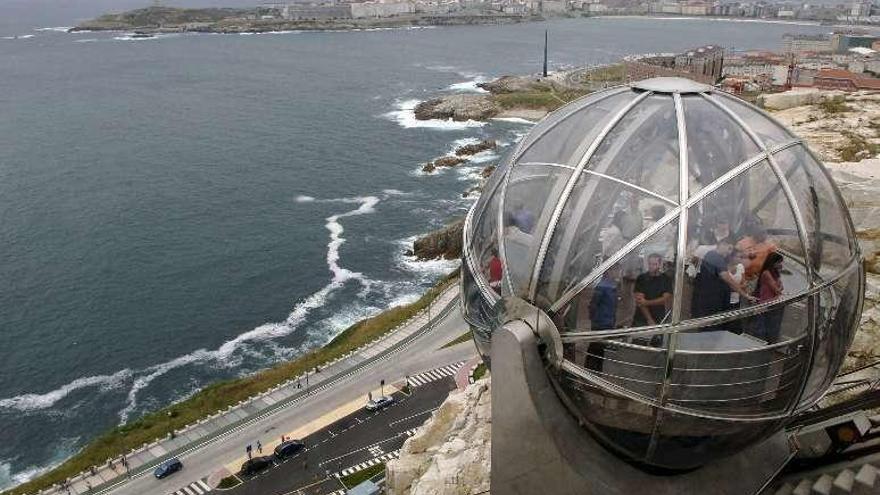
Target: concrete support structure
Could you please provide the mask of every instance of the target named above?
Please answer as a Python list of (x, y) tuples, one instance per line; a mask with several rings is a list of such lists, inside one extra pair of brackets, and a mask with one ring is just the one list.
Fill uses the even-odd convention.
[(649, 474), (622, 460), (604, 448), (580, 426), (559, 400), (545, 370), (538, 352), (538, 343), (530, 326), (520, 319), (507, 324), (493, 333), (491, 354), (492, 368), (492, 451), (491, 482), (492, 492), (513, 495), (543, 493), (563, 495), (619, 495), (637, 493), (649, 487), (651, 495), (695, 494), (738, 495), (758, 493), (786, 462), (790, 455), (787, 437), (781, 432), (767, 440), (735, 455), (687, 473), (664, 476)]

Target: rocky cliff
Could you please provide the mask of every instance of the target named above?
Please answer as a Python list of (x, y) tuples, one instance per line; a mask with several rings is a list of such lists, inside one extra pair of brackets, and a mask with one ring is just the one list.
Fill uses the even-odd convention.
[(413, 244), (413, 254), (418, 260), (444, 259), (457, 259), (461, 257), (462, 249), (462, 235), (464, 219), (460, 219), (443, 228), (432, 232), (416, 240)]
[(489, 481), (491, 425), (490, 382), (484, 378), (461, 391), (453, 392), (416, 434), (405, 442), (401, 450), (400, 458), (389, 462), (386, 468), (386, 492), (391, 495), (467, 495), (488, 493)]

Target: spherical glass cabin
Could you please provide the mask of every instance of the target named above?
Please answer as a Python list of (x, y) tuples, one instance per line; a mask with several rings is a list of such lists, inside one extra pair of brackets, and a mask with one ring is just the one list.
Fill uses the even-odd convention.
[(547, 324), (538, 331), (549, 376), (565, 406), (607, 447), (631, 461), (652, 467), (684, 471), (732, 454), (779, 431), (788, 417), (815, 404), (835, 377), (853, 337), (862, 307), (864, 277), (852, 223), (835, 184), (803, 141), (755, 107), (735, 97), (683, 78), (657, 78), (594, 93), (562, 108), (541, 121), (501, 163), (465, 222), (462, 273), (462, 309), (480, 351), (487, 358), (493, 330), (523, 313), (523, 307), (538, 310)]

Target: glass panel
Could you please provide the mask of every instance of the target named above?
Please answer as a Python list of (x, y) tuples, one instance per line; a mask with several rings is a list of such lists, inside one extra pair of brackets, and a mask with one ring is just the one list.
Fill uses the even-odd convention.
[(774, 159), (789, 183), (807, 230), (807, 238), (811, 253), (810, 263), (821, 278), (826, 281), (839, 273), (847, 266), (853, 255), (850, 241), (849, 222), (845, 208), (841, 202), (834, 186), (823, 172), (820, 164), (815, 161), (804, 148), (799, 145), (782, 151), (774, 155)]
[(469, 266), (466, 262), (461, 265), (462, 282), (461, 280), (463, 317), (471, 326), (479, 352), (484, 356), (488, 356), (490, 349), (490, 337), (495, 317), (495, 313), (492, 308), (492, 304), (482, 295), (474, 279)]
[(720, 109), (700, 96), (683, 96), (682, 100), (685, 116), (688, 147), (689, 187), (690, 196), (694, 194), (736, 166), (759, 153), (759, 149), (740, 126)]
[[(598, 386), (585, 378), (564, 372), (559, 378), (559, 384), (568, 399), (567, 405), (604, 444), (630, 459), (642, 460), (646, 454), (656, 415), (656, 409), (652, 406), (638, 402)], [(661, 382), (662, 368), (643, 381), (628, 380), (610, 377), (611, 373), (619, 373), (618, 369), (612, 368), (613, 363), (609, 357), (621, 358), (634, 363), (628, 370), (646, 369), (646, 374), (664, 365), (666, 360), (666, 350), (658, 349), (651, 353), (643, 352), (636, 357), (637, 362), (645, 362), (647, 366), (636, 366), (632, 355), (620, 355), (621, 347), (609, 341), (602, 344), (602, 352), (609, 358), (604, 361), (609, 367), (603, 377), (628, 389), (634, 389), (655, 397), (660, 387), (656, 382)], [(585, 354), (578, 354), (583, 360), (590, 357)], [(583, 348), (587, 344), (575, 344)]]
[(765, 160), (733, 179), (689, 209), (688, 226), (686, 293), (683, 302), (682, 319), (708, 317), (758, 302), (763, 303), (770, 302), (782, 296), (803, 293), (808, 287), (800, 242), (791, 209), (780, 185), (768, 164)]
[[(677, 238), (677, 222), (673, 222), (661, 229), (619, 262), (614, 264), (597, 280), (581, 291), (555, 314), (555, 323), (560, 332), (600, 330), (648, 326), (669, 323), (674, 292), (674, 277), (675, 249)], [(665, 346), (665, 338), (661, 336), (648, 337), (636, 337), (626, 341), (641, 345)]]
[(822, 395), (834, 379), (842, 364), (857, 328), (861, 311), (859, 305), (862, 289), (860, 272), (857, 268), (815, 296), (818, 315), (817, 320), (815, 350), (812, 366), (807, 379), (807, 384), (800, 405), (803, 406), (810, 405)]
[[(596, 101), (561, 121), (551, 130), (546, 134), (530, 144), (528, 149), (517, 162), (523, 163), (532, 162), (543, 162), (564, 164), (573, 166), (577, 164), (595, 138), (613, 116), (628, 103), (637, 96), (634, 92), (628, 91), (623, 93)], [(534, 129), (531, 134), (541, 131)]]
[(499, 163), (498, 167), (492, 173), (484, 185), (481, 193), (477, 200), (475, 208), (475, 213), (481, 212), (485, 208), (488, 201), (495, 193), (496, 188), (500, 185), (510, 165), (513, 152), (507, 152)]
[(750, 105), (735, 97), (730, 97), (715, 96), (725, 106), (744, 121), (749, 128), (757, 134), (767, 148), (772, 148), (796, 138), (789, 131), (765, 115), (758, 109)]
[(486, 207), (483, 211), (475, 210), (474, 227), (471, 231), (471, 251), (477, 271), (474, 275), (483, 279), (491, 288), (500, 293), (502, 274), (502, 264), (498, 248), (498, 235), (497, 228), (498, 210), (503, 188), (498, 186), (487, 202)]
[[(645, 219), (646, 214), (658, 215), (667, 211), (664, 202), (614, 181), (584, 173), (578, 180), (561, 214), (546, 254), (537, 289), (537, 303), (549, 307), (563, 294), (585, 278), (604, 260), (611, 256), (651, 224), (650, 220)], [(634, 280), (639, 268), (639, 262), (629, 260), (629, 266), (623, 266), (624, 276)]]
[(621, 179), (627, 182), (652, 191), (675, 202), (678, 202), (679, 155), (677, 123), (673, 98), (669, 95), (648, 97), (638, 104), (621, 119), (602, 142), (590, 160), (587, 169)]
[(524, 298), (528, 298), (528, 287), (543, 234), (556, 206), (557, 201), (571, 174), (570, 169), (545, 165), (535, 165), (519, 164), (514, 168), (506, 190), (503, 219), (504, 223), (503, 237), (504, 241), (504, 254), (507, 260), (508, 272), (505, 281), (510, 292)]
[(757, 443), (780, 430), (784, 420), (772, 420), (765, 422), (737, 422), (697, 418), (687, 415), (668, 412), (664, 412), (661, 421), (656, 440), (656, 447), (644, 461), (654, 465), (678, 470), (695, 468), (717, 459), (729, 456)]
[(807, 334), (809, 319), (806, 299), (769, 310), (752, 317), (725, 322), (711, 327), (678, 334), (668, 396), (670, 403), (712, 414), (749, 416), (784, 412), (795, 400), (800, 391), (803, 367), (808, 357)]

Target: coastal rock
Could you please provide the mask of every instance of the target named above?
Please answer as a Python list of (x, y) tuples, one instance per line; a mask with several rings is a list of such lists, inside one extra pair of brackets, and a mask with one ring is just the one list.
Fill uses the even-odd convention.
[(451, 119), (455, 121), (484, 121), (498, 114), (501, 110), (491, 97), (483, 95), (448, 95), (418, 104), (414, 110), (416, 119), (421, 120), (441, 119), (446, 120)]
[(490, 381), (486, 378), (470, 385), (462, 391), (453, 392), (425, 424), (402, 446), (400, 458), (390, 461), (386, 467), (386, 492), (393, 495), (461, 495), (488, 492), (490, 479), (491, 427)]
[(444, 156), (434, 160), (432, 164), (436, 167), (452, 167), (458, 165), (468, 160), (457, 156)]
[(880, 156), (880, 92), (855, 92), (846, 94), (830, 91), (812, 91), (807, 97), (791, 96), (796, 103), (802, 100), (810, 103), (773, 112), (773, 116), (809, 142), (810, 147), (827, 162), (852, 162)]
[(497, 145), (496, 141), (492, 139), (486, 139), (481, 141), (478, 143), (465, 145), (458, 148), (454, 151), (456, 156), (468, 156), (476, 154), (486, 150), (495, 149)]
[(413, 246), (413, 253), (418, 260), (431, 260), (440, 258), (445, 259), (457, 259), (461, 257), (462, 249), (462, 238), (464, 219), (461, 219), (452, 223), (441, 229), (432, 232), (414, 241)]
[(492, 81), (477, 84), (477, 86), (494, 94), (504, 94), (533, 91), (535, 84), (541, 82), (541, 78), (533, 76), (509, 76), (503, 76)]
[(494, 165), (489, 165), (484, 168), (480, 173), (480, 176), (484, 179), (488, 179), (498, 166)]
[(435, 166), (433, 161), (429, 162), (427, 162), (422, 168), (422, 172), (427, 173), (432, 173), (436, 170), (436, 166)]

